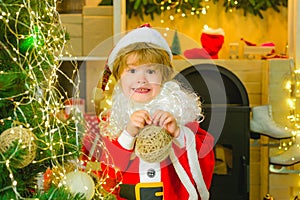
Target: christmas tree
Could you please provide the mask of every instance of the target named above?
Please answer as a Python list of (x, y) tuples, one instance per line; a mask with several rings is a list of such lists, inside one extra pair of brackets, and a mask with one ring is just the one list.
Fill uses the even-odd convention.
[(181, 49), (178, 33), (176, 29), (175, 31), (171, 47), (172, 54), (175, 55), (180, 55), (181, 53)]
[[(64, 183), (69, 182), (61, 177), (77, 171), (81, 147), (81, 138), (84, 131), (83, 115), (78, 109), (74, 109), (69, 113), (65, 112), (66, 97), (71, 95), (65, 93), (63, 86), (59, 85), (58, 77), (61, 63), (60, 58), (68, 38), (67, 34), (60, 21), (59, 15), (56, 10), (55, 0), (3, 0), (0, 5), (0, 124), (0, 199), (24, 199), (28, 198), (51, 199), (87, 199), (86, 195), (72, 191)], [(77, 85), (73, 78), (68, 78), (74, 87), (73, 98), (78, 97)], [(78, 74), (75, 66), (74, 75)]]

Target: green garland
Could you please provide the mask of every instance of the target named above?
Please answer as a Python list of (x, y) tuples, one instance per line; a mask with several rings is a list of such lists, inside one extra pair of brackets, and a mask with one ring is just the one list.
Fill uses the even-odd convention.
[(263, 18), (262, 11), (265, 11), (270, 8), (276, 11), (276, 12), (280, 12), (280, 7), (287, 7), (288, 1), (289, 0), (239, 0), (239, 4), (237, 5), (235, 5), (233, 0), (231, 0), (229, 4), (228, 2), (230, 1), (225, 0), (224, 1), (223, 6), (225, 7), (225, 11), (228, 12), (231, 8), (240, 9), (244, 10), (244, 16), (248, 15), (247, 14), (247, 13), (252, 14), (256, 16), (258, 15), (262, 20)]
[[(155, 14), (160, 14), (166, 10), (170, 7), (181, 10), (181, 12), (186, 14), (194, 10), (201, 10), (204, 6), (205, 0), (174, 0), (170, 1), (162, 0), (126, 0), (126, 12), (128, 17), (130, 18), (133, 16), (139, 16), (143, 20), (145, 15), (150, 15), (153, 20)], [(238, 9), (236, 10), (243, 9), (245, 17), (248, 13), (255, 16), (259, 16), (262, 20), (263, 18), (262, 10), (263, 12), (270, 8), (276, 11), (276, 12), (280, 12), (280, 7), (287, 7), (288, 0), (223, 0), (223, 6), (227, 12), (233, 9)], [(212, 0), (213, 4), (221, 3), (222, 0)], [(238, 2), (237, 4), (234, 2)]]

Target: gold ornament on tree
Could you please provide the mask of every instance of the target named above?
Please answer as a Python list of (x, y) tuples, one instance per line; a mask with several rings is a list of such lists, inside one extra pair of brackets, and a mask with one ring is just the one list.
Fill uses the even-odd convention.
[(167, 158), (170, 152), (172, 143), (172, 137), (164, 128), (157, 126), (153, 125), (149, 125), (141, 129), (141, 130), (137, 137), (136, 141), (136, 145), (135, 149), (137, 156), (146, 161), (151, 163), (156, 162), (160, 162)]
[(20, 150), (21, 148), (24, 155), (21, 156), (21, 159), (16, 160), (13, 156), (12, 159), (13, 162), (10, 162), (10, 165), (16, 168), (23, 168), (27, 166), (35, 159), (37, 146), (34, 142), (35, 136), (33, 132), (26, 128), (18, 127), (13, 127), (9, 129), (8, 129), (1, 133), (0, 138), (0, 152), (2, 153), (7, 152), (14, 142), (18, 142), (17, 148)]
[[(65, 162), (63, 166), (61, 165), (52, 166), (54, 167), (51, 169), (49, 169), (48, 173), (49, 181), (53, 184), (57, 186), (59, 186), (59, 184), (64, 177), (66, 173), (68, 173), (76, 170), (77, 167), (75, 163), (71, 162)], [(50, 188), (50, 185), (49, 186)]]

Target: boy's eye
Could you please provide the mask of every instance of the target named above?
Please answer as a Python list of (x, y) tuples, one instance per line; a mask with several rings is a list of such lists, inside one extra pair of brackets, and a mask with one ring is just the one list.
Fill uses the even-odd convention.
[(128, 72), (133, 73), (137, 72), (136, 71), (135, 69), (129, 69)]
[(156, 71), (153, 69), (149, 69), (146, 71), (150, 74), (154, 74)]

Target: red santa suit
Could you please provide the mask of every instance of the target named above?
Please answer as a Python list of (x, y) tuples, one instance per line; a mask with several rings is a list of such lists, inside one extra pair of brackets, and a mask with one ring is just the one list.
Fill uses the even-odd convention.
[[(213, 142), (213, 137), (194, 123), (187, 125), (192, 128), (195, 134), (191, 140), (195, 139), (195, 144), (196, 148), (194, 152), (198, 152), (196, 159), (191, 161), (188, 154), (187, 148), (194, 148), (193, 145), (189, 146), (185, 142), (187, 138), (179, 138), (185, 143), (181, 144), (174, 144), (179, 141), (174, 141), (172, 148), (175, 155), (172, 159), (169, 157), (161, 163), (148, 163), (140, 159), (136, 156), (130, 159), (133, 151), (126, 151), (126, 149), (122, 149), (121, 140), (114, 141), (115, 148), (119, 148), (118, 150), (114, 150), (115, 156), (118, 158), (115, 164), (117, 166), (123, 171), (122, 178), (122, 184), (131, 184), (135, 185), (141, 182), (162, 182), (164, 190), (164, 200), (201, 199), (199, 192), (207, 192), (206, 189), (209, 189), (212, 177), (214, 166), (214, 155), (212, 150)], [(201, 174), (196, 174), (201, 177), (192, 177), (195, 169), (192, 163), (196, 164), (198, 161), (201, 169)], [(200, 187), (200, 191), (197, 191), (197, 186), (194, 178), (200, 179), (198, 181), (203, 178), (205, 185), (199, 184), (202, 187), (206, 187), (205, 189)], [(189, 127), (181, 127), (182, 131), (188, 131)], [(185, 137), (183, 133), (180, 137)], [(173, 166), (177, 164), (177, 167)], [(184, 169), (181, 171), (181, 167)]]
[[(92, 145), (87, 142), (84, 144), (85, 152), (98, 161), (101, 160), (105, 167), (111, 166), (109, 175), (111, 179), (115, 179), (113, 186), (120, 184), (116, 189), (115, 193), (120, 200), (129, 199), (136, 199), (139, 195), (141, 200), (145, 199), (142, 195), (146, 192), (147, 199), (162, 199), (160, 195), (163, 193), (164, 200), (208, 199), (209, 195), (208, 191), (212, 178), (215, 160), (213, 151), (214, 139), (209, 133), (199, 127), (199, 123), (195, 121), (186, 123), (189, 118), (188, 115), (193, 115), (191, 103), (177, 101), (189, 101), (188, 98), (177, 98), (179, 97), (170, 98), (170, 94), (166, 98), (161, 95), (158, 99), (152, 102), (148, 105), (144, 105), (149, 112), (154, 109), (170, 109), (176, 105), (172, 112), (180, 125), (180, 134), (178, 138), (174, 138), (171, 151), (167, 158), (159, 163), (149, 163), (139, 158), (135, 153), (134, 148), (136, 138), (133, 137), (124, 130), (112, 140), (110, 136), (106, 137), (107, 130), (102, 129), (104, 137), (102, 139), (109, 154), (101, 154), (97, 154), (95, 150), (91, 153)], [(126, 122), (117, 122), (116, 118), (120, 121), (135, 110), (140, 109), (138, 106), (133, 109), (112, 109), (111, 124), (122, 127)], [(168, 91), (176, 91), (181, 95), (185, 95), (179, 91), (179, 87), (176, 82), (165, 83), (161, 93), (165, 96)], [(126, 100), (116, 85), (118, 98)], [(123, 116), (120, 111), (128, 110), (128, 113)], [(85, 141), (97, 142), (94, 138)], [(157, 197), (150, 197), (156, 193)], [(125, 101), (122, 105), (128, 105)], [(114, 172), (116, 168), (119, 173)], [(110, 159), (107, 159), (107, 155), (109, 155)], [(157, 192), (162, 189), (162, 193)], [(170, 106), (167, 106), (167, 101)]]

